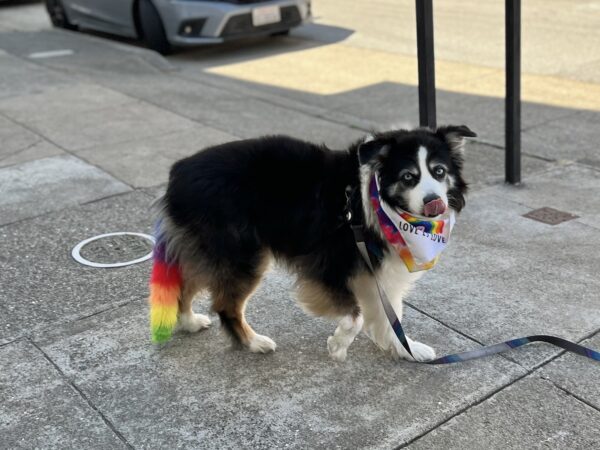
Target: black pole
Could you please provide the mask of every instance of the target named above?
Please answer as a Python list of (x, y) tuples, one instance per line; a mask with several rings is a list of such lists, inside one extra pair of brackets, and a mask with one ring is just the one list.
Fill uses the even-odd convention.
[(425, 126), (435, 129), (436, 125), (435, 73), (434, 52), (433, 13), (432, 0), (416, 0), (417, 36), (418, 66), (419, 90), (419, 110), (420, 126)]
[(506, 73), (505, 136), (506, 153), (505, 158), (505, 179), (507, 183), (516, 184), (521, 183), (521, 89), (520, 82), (521, 60), (521, 0), (505, 0)]

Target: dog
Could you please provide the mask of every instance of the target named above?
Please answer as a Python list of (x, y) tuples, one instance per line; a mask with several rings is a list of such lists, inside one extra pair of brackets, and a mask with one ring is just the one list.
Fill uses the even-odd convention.
[(270, 136), (226, 143), (208, 148), (175, 163), (172, 167), (166, 193), (161, 199), (150, 300), (154, 341), (162, 342), (168, 339), (175, 324), (192, 333), (210, 326), (210, 318), (192, 311), (192, 300), (197, 293), (207, 290), (212, 297), (212, 310), (219, 315), (221, 324), (233, 340), (253, 352), (264, 353), (274, 351), (277, 345), (271, 338), (256, 333), (244, 318), (246, 304), (273, 259), (281, 262), (297, 276), (296, 288), (298, 301), (309, 313), (338, 320), (338, 326), (327, 342), (329, 354), (334, 360), (344, 361), (349, 345), (362, 330), (375, 344), (394, 358), (425, 361), (435, 358), (435, 351), (427, 345), (407, 339), (412, 351), (412, 357), (397, 340), (381, 305), (373, 274), (368, 270), (357, 248), (352, 231), (343, 217), (348, 211), (363, 224), (365, 237), (382, 248), (383, 258), (376, 264), (375, 271), (398, 316), (402, 317), (402, 299), (424, 272), (410, 272), (386, 241), (369, 200), (369, 182), (376, 173), (379, 178), (381, 198), (389, 205), (416, 215), (437, 217), (448, 208), (458, 213), (464, 208), (467, 185), (462, 175), (465, 138), (477, 136), (465, 125), (428, 129), (398, 130), (374, 133), (340, 151), (285, 136)]

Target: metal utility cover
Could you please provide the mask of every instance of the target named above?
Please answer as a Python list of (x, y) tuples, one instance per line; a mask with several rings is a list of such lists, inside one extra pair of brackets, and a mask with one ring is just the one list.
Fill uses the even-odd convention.
[(548, 207), (544, 207), (537, 209), (533, 210), (523, 215), (524, 217), (544, 223), (551, 225), (556, 225), (579, 217), (579, 216), (552, 208)]

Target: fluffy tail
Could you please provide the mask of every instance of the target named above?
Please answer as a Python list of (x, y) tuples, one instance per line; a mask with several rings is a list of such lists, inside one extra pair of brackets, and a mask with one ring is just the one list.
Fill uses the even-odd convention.
[(153, 253), (153, 257), (154, 261), (150, 283), (150, 295), (149, 299), (150, 307), (150, 319), (151, 325), (152, 341), (156, 343), (162, 343), (169, 340), (177, 321), (179, 308), (178, 303), (181, 292), (182, 280), (180, 268), (177, 263), (167, 262), (165, 243), (159, 234)]

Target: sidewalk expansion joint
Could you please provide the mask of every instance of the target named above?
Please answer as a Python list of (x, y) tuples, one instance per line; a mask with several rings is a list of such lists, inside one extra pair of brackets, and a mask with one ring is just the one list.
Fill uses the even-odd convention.
[[(547, 360), (542, 362), (535, 366), (532, 370), (535, 371), (553, 361), (559, 357), (563, 355), (569, 353), (565, 350), (561, 350), (557, 354)], [(594, 338), (596, 335), (600, 335), (600, 329), (597, 329), (590, 332), (575, 342), (578, 344), (582, 345), (584, 341)]]
[(579, 166), (584, 167), (587, 169), (593, 170), (599, 172), (600, 172), (600, 165), (598, 162), (594, 162), (586, 158), (583, 159), (575, 160), (575, 164)]
[[(4, 228), (9, 226), (18, 224), (31, 220), (45, 216), (64, 209), (68, 209), (68, 207), (66, 207), (61, 209), (31, 216), (22, 218), (14, 221), (1, 224), (0, 225), (0, 230)], [(71, 206), (75, 206), (77, 205), (73, 205)]]
[[(31, 62), (48, 70), (56, 72), (65, 75), (73, 76), (74, 78), (95, 84), (101, 87), (131, 98), (134, 102), (145, 103), (169, 112), (180, 117), (191, 121), (198, 124), (224, 132), (238, 138), (241, 136), (236, 136), (227, 130), (210, 125), (195, 118), (186, 115), (153, 101), (120, 90), (114, 86), (98, 80), (86, 73), (82, 73), (68, 68), (55, 67), (51, 67), (38, 63), (35, 60)], [(81, 159), (76, 153), (66, 149), (49, 139), (47, 140), (66, 152)], [(6, 118), (41, 136), (40, 134), (26, 126), (10, 118)], [(221, 91), (226, 92), (223, 88), (212, 85), (210, 86), (216, 88)], [(186, 80), (199, 84), (197, 81), (181, 77)], [(124, 141), (125, 144), (130, 141)]]
[(93, 311), (81, 316), (72, 315), (67, 317), (64, 321), (51, 322), (40, 325), (12, 336), (7, 341), (0, 341), (0, 348), (22, 341), (30, 341), (34, 339), (36, 335), (41, 334), (50, 330), (55, 330), (59, 327), (64, 327), (101, 314), (110, 312), (130, 305), (138, 301), (143, 305), (144, 297), (136, 296), (131, 296), (131, 299), (118, 302), (112, 303), (98, 310)]
[(452, 414), (447, 418), (439, 421), (429, 429), (421, 433), (415, 437), (395, 448), (395, 450), (403, 449), (420, 439), (424, 437), (433, 431), (472, 408), (484, 402), (506, 388), (526, 377), (532, 373), (528, 371), (527, 372), (519, 376), (505, 384), (495, 389), (486, 395), (474, 402), (465, 406)]
[[(78, 155), (77, 152), (68, 149), (42, 134), (38, 131), (32, 128), (28, 125), (17, 120), (5, 114), (0, 111), (0, 116), (3, 117), (13, 123), (20, 126), (25, 129), (46, 141), (50, 143), (67, 154), (89, 165), (110, 176), (129, 187), (131, 190), (136, 189), (124, 180), (122, 180), (98, 165), (93, 163)], [(17, 163), (11, 166), (17, 165), (22, 163)], [(134, 100), (139, 101), (139, 98)]]
[(575, 219), (574, 218), (574, 222), (581, 226), (586, 227), (594, 231), (595, 232), (597, 232), (600, 227), (600, 225), (592, 225), (588, 223), (584, 222), (579, 221), (581, 220)]
[(21, 335), (11, 340), (4, 342), (0, 343), (0, 348), (22, 341), (26, 341), (29, 339), (25, 336)]
[(583, 111), (577, 110), (575, 110), (561, 115), (557, 117), (551, 118), (536, 124), (524, 127), (521, 128), (521, 132), (526, 132), (551, 123), (562, 120), (569, 117), (580, 114)]
[(432, 315), (417, 307), (413, 304), (404, 300), (404, 304), (424, 315), (445, 327), (451, 330), (467, 339), (476, 343), (484, 347), (484, 344), (471, 336), (446, 323)]
[(549, 378), (545, 377), (542, 375), (540, 375), (540, 378), (548, 382), (558, 389), (560, 390), (569, 396), (586, 405), (599, 413), (600, 413), (600, 408), (596, 406), (579, 396), (571, 392), (565, 388), (564, 388)]
[[(43, 142), (45, 140), (38, 135), (36, 136), (40, 139), (24, 147), (19, 149), (16, 151), (1, 158), (0, 159), (0, 163), (5, 160), (12, 157), (16, 156)], [(7, 168), (15, 166), (22, 163), (14, 163), (6, 166), (1, 167), (3, 170), (3, 168)]]
[[(122, 196), (135, 193), (139, 193), (147, 197), (152, 197), (146, 192), (144, 192), (143, 188), (133, 188), (133, 186), (131, 191), (120, 192), (112, 194), (107, 195), (103, 197), (98, 198), (86, 201), (78, 204), (80, 206), (85, 206), (90, 205), (107, 200), (111, 199), (115, 199)], [(147, 208), (150, 209), (152, 205)]]
[(71, 155), (75, 156), (72, 152), (51, 139), (42, 134), (37, 130), (31, 127), (27, 124), (20, 121), (12, 117), (7, 115), (0, 110), (0, 116), (13, 123), (23, 128), (44, 140), (50, 143), (55, 146), (59, 149)]
[(134, 449), (134, 448), (114, 425), (93, 403), (87, 396), (82, 389), (77, 386), (62, 370), (43, 349), (36, 344), (33, 340), (28, 338), (28, 340), (58, 372), (65, 382), (67, 382), (79, 395), (87, 404), (91, 408), (96, 412), (112, 432), (130, 449)]
[[(245, 87), (241, 89), (236, 85), (236, 91), (240, 94), (269, 105), (274, 106), (301, 114), (310, 117), (326, 121), (333, 124), (342, 126), (368, 133), (372, 132), (372, 129), (353, 124), (349, 124), (345, 122), (332, 119), (323, 115), (331, 111), (325, 110), (323, 114), (316, 114), (308, 112), (298, 107), (293, 107), (288, 104), (286, 104), (272, 100), (272, 97), (278, 97), (274, 94), (267, 94), (269, 98), (256, 93), (248, 94)], [(290, 98), (283, 95), (280, 96), (287, 101), (292, 101), (303, 105), (310, 108), (314, 108), (314, 105), (308, 104), (294, 98)], [(205, 84), (215, 89), (217, 89), (223, 92), (229, 92), (217, 83), (212, 83), (209, 81), (205, 81)], [(184, 80), (193, 83), (201, 85), (194, 77), (187, 77), (183, 74), (180, 75), (175, 75)], [(213, 125), (204, 124), (208, 127)], [(191, 120), (196, 120), (191, 118), (185, 117)], [(157, 106), (164, 107), (160, 105), (154, 105)]]
[[(479, 138), (473, 138), (472, 141), (476, 143), (484, 145), (498, 150), (505, 151), (505, 146), (501, 144), (498, 144), (488, 140)], [(558, 161), (554, 158), (549, 158), (545, 157), (535, 154), (524, 151), (521, 151), (521, 155), (542, 161), (552, 163)]]
[[(489, 393), (480, 399), (460, 409), (447, 418), (440, 421), (427, 430), (403, 444), (395, 448), (395, 450), (403, 449), (445, 424), (454, 418), (464, 413), (470, 409), (484, 402), (503, 390), (509, 387), (517, 382), (534, 373), (539, 369), (567, 353), (566, 350), (561, 350), (551, 357), (529, 369), (526, 368), (516, 361), (516, 364), (525, 369), (525, 373), (519, 376)], [(472, 340), (478, 342), (474, 339), (446, 325), (437, 319), (423, 312), (406, 302), (404, 303), (443, 325)], [(591, 407), (595, 410), (600, 412), (600, 410), (574, 394), (558, 386), (557, 387), (571, 396)], [(600, 330), (594, 330), (576, 342), (580, 343), (595, 336), (595, 335), (600, 334)]]
[[(434, 316), (406, 301), (404, 301), (404, 304), (419, 312), (424, 315), (440, 324), (445, 327), (466, 338), (466, 339), (470, 340), (483, 347), (485, 344), (479, 341), (473, 337), (444, 322), (440, 320)], [(518, 361), (507, 355), (503, 354), (498, 354), (498, 356), (525, 369)]]
[(129, 300), (115, 304), (108, 305), (106, 308), (103, 308), (85, 315), (78, 317), (73, 320), (75, 322), (81, 321), (104, 313), (109, 312), (125, 307), (139, 299), (135, 297)]
[(474, 407), (484, 402), (510, 386), (532, 374), (538, 369), (544, 365), (552, 361), (562, 355), (564, 351), (552, 357), (546, 361), (531, 369), (526, 369), (525, 373), (519, 376), (487, 394), (480, 399), (460, 409), (447, 418), (438, 422), (438, 423), (434, 425), (428, 430), (420, 434), (409, 441), (395, 448), (395, 450), (399, 450), (405, 448), (416, 441), (424, 437), (436, 429), (440, 427)]
[(15, 225), (42, 217), (50, 215), (55, 214), (68, 210), (81, 207), (105, 200), (138, 192), (142, 193), (146, 197), (150, 197), (148, 193), (143, 192), (142, 188), (138, 189), (133, 189), (128, 191), (127, 191), (109, 195), (101, 198), (87, 201), (82, 203), (78, 203), (70, 205), (67, 205), (58, 209), (53, 210), (39, 214), (27, 217), (22, 218), (14, 221), (5, 223), (0, 225), (0, 230), (6, 227)]

